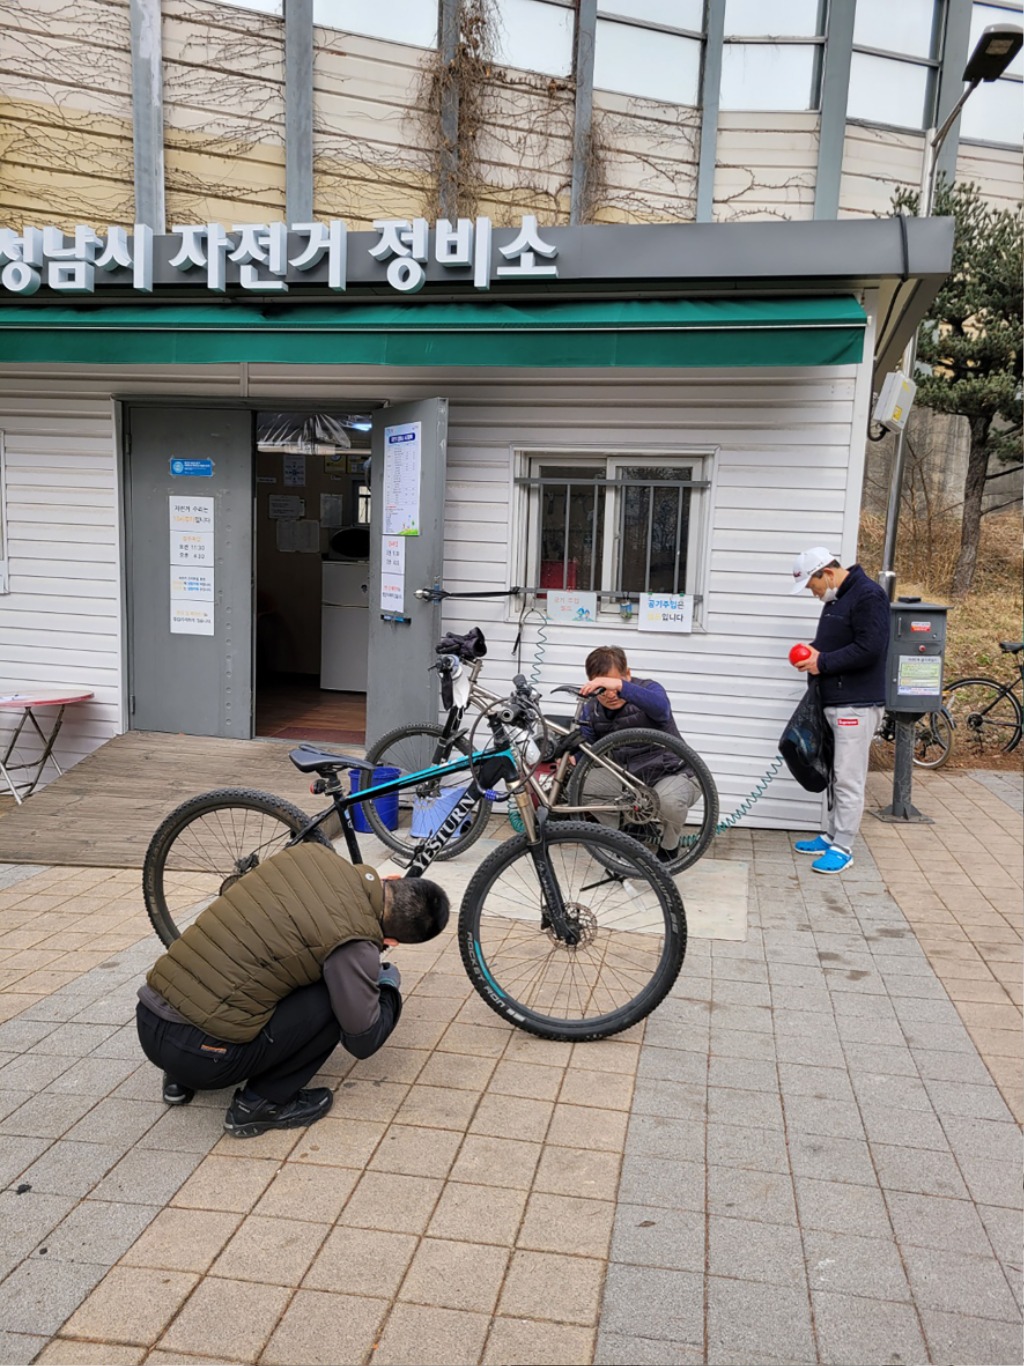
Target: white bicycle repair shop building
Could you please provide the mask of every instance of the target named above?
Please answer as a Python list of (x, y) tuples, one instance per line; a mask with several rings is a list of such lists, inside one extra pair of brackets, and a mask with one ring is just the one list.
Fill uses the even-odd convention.
[[(871, 395), (898, 358), (951, 266), (953, 222), (933, 219), (540, 227), (528, 217), (518, 227), (492, 228), (488, 220), (393, 222), (348, 234), (342, 224), (260, 225), (230, 234), (210, 224), (166, 234), (28, 229), (1, 237), (0, 346), (3, 518), (0, 557), (0, 693), (62, 685), (95, 693), (67, 715), (57, 755), (65, 767), (129, 728), (247, 739), (254, 735), (254, 691), (262, 629), (288, 663), (317, 654), (322, 563), (367, 559), (367, 597), (347, 654), (365, 653), (368, 741), (397, 725), (437, 714), (434, 645), (443, 631), (482, 626), (489, 645), (484, 681), (499, 692), (521, 669), (544, 691), (583, 679), (583, 658), (596, 643), (623, 646), (634, 673), (665, 684), (683, 734), (709, 762), (728, 814), (768, 768), (803, 682), (786, 661), (791, 642), (810, 638), (819, 609), (811, 597), (791, 597), (791, 562), (800, 548), (819, 543), (854, 561)], [(816, 827), (820, 804), (781, 774), (746, 820), (769, 827)], [(416, 596), (432, 588), (481, 598)]]

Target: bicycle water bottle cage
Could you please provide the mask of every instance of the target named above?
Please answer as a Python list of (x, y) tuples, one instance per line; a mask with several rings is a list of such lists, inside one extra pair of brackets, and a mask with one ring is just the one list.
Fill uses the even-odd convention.
[(454, 655), (463, 660), (469, 662), (487, 655), (487, 646), (481, 628), (473, 627), (465, 636), (450, 632), (445, 635), (435, 648), (435, 653)]

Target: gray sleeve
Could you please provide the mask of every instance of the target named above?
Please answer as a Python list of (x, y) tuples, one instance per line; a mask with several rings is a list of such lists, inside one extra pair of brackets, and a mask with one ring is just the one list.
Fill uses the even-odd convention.
[(344, 1035), (359, 1035), (373, 1028), (378, 1022), (380, 1015), (380, 993), (378, 982), (381, 961), (379, 952), (371, 942), (361, 940), (348, 943), (333, 951), (324, 962), (323, 977), (329, 993), (332, 1009)]

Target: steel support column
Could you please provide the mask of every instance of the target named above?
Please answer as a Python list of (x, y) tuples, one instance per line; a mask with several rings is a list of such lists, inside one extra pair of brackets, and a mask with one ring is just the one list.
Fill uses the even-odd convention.
[(835, 219), (838, 215), (852, 51), (855, 7), (852, 3), (833, 3), (828, 6), (821, 87), (818, 161), (816, 173), (814, 219)]
[(160, 0), (130, 0), (130, 26), (134, 162), (135, 222), (150, 227), (156, 234), (165, 232), (165, 210), (161, 9)]
[(441, 125), (441, 141), (439, 167), (438, 203), (441, 216), (454, 221), (458, 215), (459, 127), (459, 91), (457, 82), (451, 76), (458, 54), (460, 23), (460, 0), (441, 0), (440, 13), (440, 48), (442, 80), (440, 121)]
[(572, 162), (570, 225), (579, 225), (587, 206), (588, 176), (591, 158), (593, 117), (593, 80), (597, 0), (579, 0), (576, 22), (575, 80), (576, 86)]
[(697, 222), (712, 222), (714, 214), (714, 184), (717, 161), (717, 140), (725, 11), (725, 0), (706, 0), (706, 28), (703, 54), (701, 88), (701, 128), (697, 180), (695, 217)]
[(284, 0), (285, 56), (285, 184), (286, 216), (289, 223), (312, 222), (314, 210), (313, 166), (313, 0)]
[[(945, 27), (942, 43), (942, 60), (938, 75), (938, 88), (933, 126), (941, 127), (961, 97), (963, 90), (963, 71), (969, 55), (971, 0), (947, 0)], [(936, 182), (943, 177), (951, 184), (955, 178), (955, 170), (958, 152), (959, 124), (959, 119), (951, 127), (935, 159), (934, 175)]]

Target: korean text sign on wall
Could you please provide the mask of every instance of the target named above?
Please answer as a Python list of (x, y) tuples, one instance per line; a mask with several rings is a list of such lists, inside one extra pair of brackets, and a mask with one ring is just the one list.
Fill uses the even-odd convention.
[(421, 290), (434, 263), (448, 279), (470, 282), (475, 290), (489, 290), (493, 282), (558, 278), (557, 247), (543, 240), (534, 215), (525, 215), (513, 240), (495, 247), (490, 218), (439, 220), (432, 228), (426, 219), (374, 221), (375, 243), (365, 247), (366, 234), (353, 234), (361, 243), (354, 253), (345, 222), (237, 224), (229, 231), (220, 224), (176, 225), (168, 236), (155, 237), (150, 227), (136, 225), (131, 235), (125, 227), (110, 227), (104, 237), (88, 226), (78, 226), (70, 235), (55, 227), (0, 228), (0, 292), (28, 298), (44, 286), (61, 295), (92, 295), (101, 286), (115, 285), (149, 295), (155, 287), (198, 284), (219, 295), (231, 286), (247, 292), (281, 294), (295, 285), (316, 285), (343, 292), (353, 277), (360, 283), (384, 283), (403, 295)]

